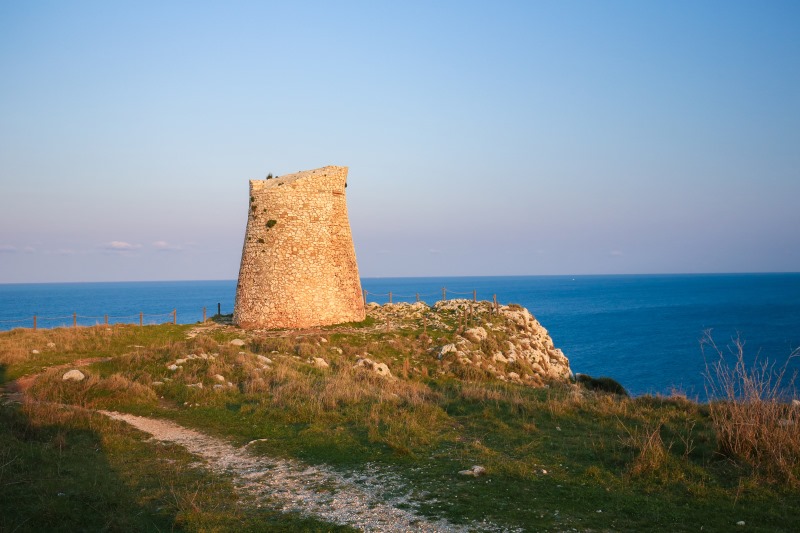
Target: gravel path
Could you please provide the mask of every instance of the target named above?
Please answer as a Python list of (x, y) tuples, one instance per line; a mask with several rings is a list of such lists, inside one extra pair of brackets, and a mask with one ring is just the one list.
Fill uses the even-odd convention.
[[(387, 531), (400, 532), (410, 531), (433, 532), (467, 531), (467, 529), (442, 520), (432, 522), (408, 510), (397, 508), (398, 503), (413, 507), (406, 498), (396, 498), (388, 502), (381, 495), (387, 482), (391, 483), (391, 477), (362, 475), (346, 478), (340, 474), (323, 467), (304, 465), (298, 461), (257, 456), (248, 452), (247, 447), (237, 448), (219, 439), (183, 427), (172, 422), (115, 412), (98, 411), (110, 418), (123, 421), (161, 441), (178, 444), (207, 461), (208, 467), (213, 471), (234, 476), (233, 482), (242, 492), (261, 500), (269, 500), (271, 505), (280, 504), (283, 511), (293, 511), (306, 515), (311, 515), (329, 522), (354, 527), (367, 532)], [(479, 530), (498, 530), (489, 524), (481, 524)]]

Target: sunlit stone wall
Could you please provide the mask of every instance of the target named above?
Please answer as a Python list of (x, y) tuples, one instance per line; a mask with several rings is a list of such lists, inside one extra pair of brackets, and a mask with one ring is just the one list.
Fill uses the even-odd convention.
[(363, 320), (365, 315), (357, 264), (348, 217), (345, 194), (348, 167), (327, 166), (316, 170), (305, 171), (266, 180), (251, 180), (248, 217), (237, 288), (233, 322), (244, 329), (278, 328), (300, 328)]

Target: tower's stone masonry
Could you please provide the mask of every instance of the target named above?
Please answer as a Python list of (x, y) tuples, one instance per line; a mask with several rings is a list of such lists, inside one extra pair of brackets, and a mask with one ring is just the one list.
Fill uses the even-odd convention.
[(354, 247), (348, 218), (345, 195), (348, 167), (327, 166), (322, 168), (265, 180), (251, 180), (248, 218), (237, 288), (233, 322), (245, 329), (277, 328), (301, 328), (364, 320), (365, 313)]

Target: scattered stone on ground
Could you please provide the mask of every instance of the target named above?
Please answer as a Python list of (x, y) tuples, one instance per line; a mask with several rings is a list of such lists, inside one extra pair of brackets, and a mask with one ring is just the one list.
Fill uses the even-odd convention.
[(240, 339), (237, 338), (230, 341), (229, 344), (234, 346), (238, 346), (240, 347), (245, 345), (246, 344), (244, 340)]
[(467, 476), (478, 477), (486, 474), (486, 470), (485, 467), (478, 465), (473, 465), (470, 469), (459, 471), (459, 474)]
[(314, 357), (313, 362), (314, 366), (318, 368), (327, 368), (330, 366), (329, 365), (324, 359), (319, 357)]
[(376, 362), (368, 358), (362, 358), (360, 357), (357, 361), (353, 368), (360, 368), (362, 367), (372, 371), (381, 376), (394, 379), (388, 366), (384, 363)]
[(76, 369), (72, 369), (63, 374), (62, 379), (64, 381), (72, 381), (79, 382), (85, 379), (85, 375), (80, 371)]

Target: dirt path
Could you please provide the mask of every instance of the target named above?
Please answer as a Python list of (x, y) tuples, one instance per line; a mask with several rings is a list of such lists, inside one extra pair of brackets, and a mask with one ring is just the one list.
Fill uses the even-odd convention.
[[(247, 447), (237, 448), (219, 439), (183, 427), (172, 422), (115, 412), (99, 411), (104, 415), (127, 423), (161, 441), (178, 444), (207, 461), (208, 467), (217, 473), (233, 475), (233, 482), (244, 494), (282, 506), (282, 510), (314, 516), (333, 523), (354, 527), (367, 532), (389, 531), (398, 532), (414, 531), (433, 532), (467, 531), (467, 529), (442, 520), (432, 522), (417, 515), (412, 511), (397, 508), (400, 503), (413, 509), (413, 504), (406, 498), (396, 498), (388, 502), (381, 497), (387, 484), (392, 481), (390, 476), (359, 475), (348, 478), (326, 468), (305, 465), (297, 461), (256, 456), (248, 452)], [(498, 529), (483, 523), (479, 530)]]

